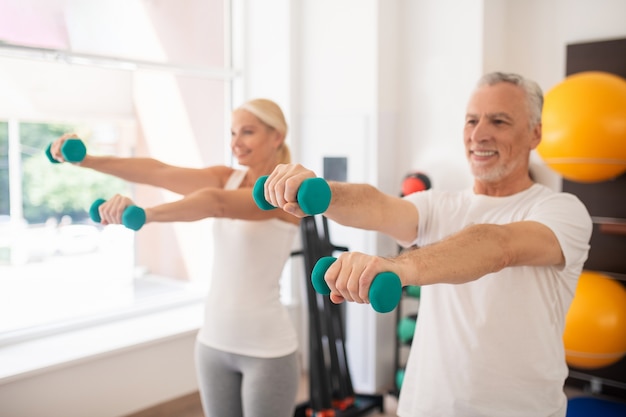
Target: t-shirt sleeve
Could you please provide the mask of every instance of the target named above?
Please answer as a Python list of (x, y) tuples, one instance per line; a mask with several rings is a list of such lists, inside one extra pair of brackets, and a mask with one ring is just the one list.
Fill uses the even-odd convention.
[(411, 241), (397, 241), (398, 244), (405, 248), (410, 247), (415, 245), (419, 247), (441, 239), (448, 235), (457, 231), (463, 225), (457, 221), (451, 222), (447, 220), (452, 219), (457, 219), (464, 218), (463, 213), (466, 208), (465, 203), (467, 200), (468, 193), (451, 192), (431, 189), (425, 191), (414, 193), (403, 198), (415, 205), (418, 212), (418, 226), (417, 235), (415, 239)]
[(403, 198), (408, 201), (415, 205), (418, 211), (418, 234), (415, 239), (410, 241), (406, 241), (396, 240), (397, 244), (404, 248), (408, 248), (414, 245), (418, 244), (419, 236), (423, 230), (425, 226), (425, 220), (428, 215), (431, 199), (432, 198), (428, 198), (433, 194), (433, 190), (426, 191), (414, 193), (404, 197)]
[(589, 244), (593, 227), (591, 218), (586, 207), (575, 195), (567, 193), (556, 193), (547, 198), (532, 209), (527, 219), (539, 222), (550, 228), (556, 236), (560, 244), (565, 260), (565, 266), (581, 265), (586, 261), (590, 246)]

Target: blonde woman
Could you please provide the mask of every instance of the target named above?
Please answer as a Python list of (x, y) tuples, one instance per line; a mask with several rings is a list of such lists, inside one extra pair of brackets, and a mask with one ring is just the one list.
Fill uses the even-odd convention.
[[(232, 112), (231, 147), (233, 155), (245, 169), (237, 169), (223, 165), (197, 169), (169, 165), (151, 158), (122, 158), (88, 155), (77, 165), (115, 176), (131, 182), (153, 185), (183, 195), (181, 200), (145, 208), (146, 223), (155, 222), (192, 221), (210, 217), (216, 218), (214, 226), (214, 262), (209, 293), (206, 302), (204, 323), (198, 334), (196, 349), (196, 368), (204, 412), (207, 417), (268, 417), (293, 416), (299, 377), (297, 336), (287, 311), (279, 299), (279, 281), (284, 265), (290, 254), (300, 219), (279, 210), (261, 211), (253, 201), (251, 189), (260, 176), (270, 174), (277, 165), (290, 162), (290, 153), (286, 144), (287, 124), (279, 106), (270, 100), (256, 99), (245, 103)], [(129, 198), (117, 195), (100, 206), (99, 213), (103, 224), (120, 224), (124, 208), (134, 204)], [(64, 141), (77, 135), (67, 134), (55, 141), (50, 148), (51, 155), (60, 162), (64, 162), (60, 149)]]

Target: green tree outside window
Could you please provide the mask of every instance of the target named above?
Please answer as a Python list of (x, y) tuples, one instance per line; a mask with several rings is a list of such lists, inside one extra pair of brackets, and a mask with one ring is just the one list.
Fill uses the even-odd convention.
[[(30, 224), (43, 223), (51, 217), (59, 220), (64, 216), (70, 216), (75, 223), (88, 220), (88, 211), (91, 204), (98, 198), (107, 198), (117, 193), (128, 193), (128, 187), (125, 182), (117, 178), (89, 170), (79, 170), (69, 164), (51, 164), (44, 153), (48, 144), (66, 132), (76, 131), (77, 127), (64, 124), (30, 123), (20, 123), (20, 131), (23, 198), (23, 212), (25, 220)], [(2, 170), (2, 162), (0, 162), (0, 191), (2, 195), (1, 211), (5, 205), (8, 214), (8, 170)], [(0, 132), (0, 158), (7, 162), (4, 151), (7, 142)], [(89, 134), (82, 138), (89, 150)]]

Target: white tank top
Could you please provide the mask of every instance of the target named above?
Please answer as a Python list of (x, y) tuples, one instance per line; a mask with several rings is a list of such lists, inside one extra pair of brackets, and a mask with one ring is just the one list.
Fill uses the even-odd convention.
[[(214, 259), (210, 287), (206, 302), (204, 323), (198, 335), (199, 342), (210, 347), (232, 353), (256, 357), (279, 357), (293, 353), (298, 347), (297, 336), (286, 307), (281, 303), (279, 281), (286, 262), (290, 255), (298, 229), (297, 225), (276, 219), (254, 221), (214, 218)], [(235, 170), (224, 189), (238, 189), (247, 171)]]

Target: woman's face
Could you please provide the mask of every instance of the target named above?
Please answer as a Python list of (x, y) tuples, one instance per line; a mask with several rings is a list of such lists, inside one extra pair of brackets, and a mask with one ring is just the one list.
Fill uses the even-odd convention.
[(231, 149), (233, 154), (237, 159), (240, 165), (247, 166), (264, 165), (276, 158), (278, 148), (282, 142), (280, 135), (276, 130), (268, 126), (262, 122), (253, 114), (245, 110), (240, 110), (233, 111), (231, 131)]

